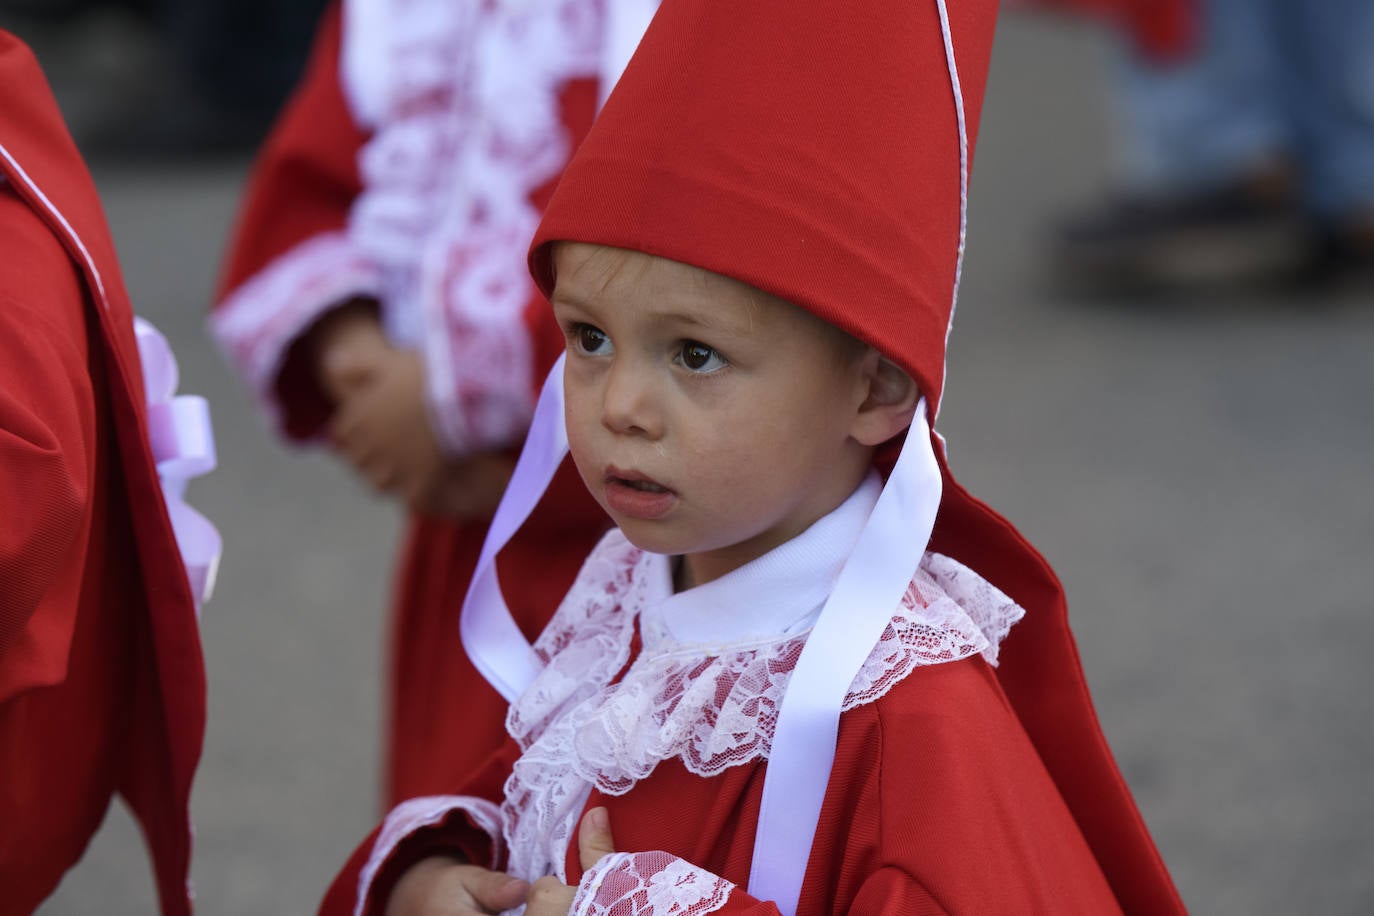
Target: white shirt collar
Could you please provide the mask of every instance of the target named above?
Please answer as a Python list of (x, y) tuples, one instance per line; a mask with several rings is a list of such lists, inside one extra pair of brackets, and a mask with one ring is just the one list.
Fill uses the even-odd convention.
[(645, 649), (669, 648), (665, 643), (722, 646), (770, 640), (802, 633), (812, 626), (883, 490), (878, 473), (872, 472), (841, 505), (802, 533), (760, 557), (719, 578), (676, 594), (672, 593), (673, 558), (647, 553), (640, 574), (647, 576), (648, 597), (641, 619)]

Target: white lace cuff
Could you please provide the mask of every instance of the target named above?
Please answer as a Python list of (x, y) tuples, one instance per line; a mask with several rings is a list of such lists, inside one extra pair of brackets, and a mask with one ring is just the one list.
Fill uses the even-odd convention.
[(730, 882), (669, 853), (655, 851), (640, 853), (615, 853), (607, 856), (585, 873), (579, 885), (569, 916), (605, 916), (622, 912), (627, 903), (638, 916), (700, 916), (715, 912), (724, 906), (736, 886)]
[(280, 428), (283, 406), (276, 401), (275, 383), (290, 347), (315, 321), (332, 307), (357, 296), (379, 297), (382, 290), (381, 270), (341, 232), (321, 234), (295, 247), (237, 288), (211, 316), (211, 329), (227, 356), (253, 391), (264, 410)]
[(474, 824), (490, 836), (493, 846), (493, 857), (490, 867), (495, 868), (502, 854), (501, 814), (498, 805), (484, 799), (465, 796), (427, 796), (408, 800), (396, 806), (386, 817), (375, 841), (371, 852), (359, 875), (355, 916), (362, 916), (375, 878), (380, 869), (403, 841), (418, 831), (441, 823), (457, 810), (466, 813)]

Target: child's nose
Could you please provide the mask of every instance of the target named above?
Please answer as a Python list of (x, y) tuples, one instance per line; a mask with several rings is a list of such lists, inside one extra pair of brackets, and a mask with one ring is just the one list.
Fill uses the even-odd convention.
[(602, 423), (608, 429), (618, 434), (656, 438), (662, 434), (661, 415), (655, 404), (652, 374), (647, 367), (637, 365), (631, 360), (617, 359), (609, 371), (603, 398)]

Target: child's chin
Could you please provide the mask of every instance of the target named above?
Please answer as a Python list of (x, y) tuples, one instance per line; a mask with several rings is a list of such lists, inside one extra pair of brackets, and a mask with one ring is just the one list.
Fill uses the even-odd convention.
[(667, 536), (660, 525), (658, 531), (653, 530), (655, 522), (632, 519), (619, 520), (619, 528), (627, 540), (635, 547), (646, 552), (672, 556), (689, 552), (680, 539)]

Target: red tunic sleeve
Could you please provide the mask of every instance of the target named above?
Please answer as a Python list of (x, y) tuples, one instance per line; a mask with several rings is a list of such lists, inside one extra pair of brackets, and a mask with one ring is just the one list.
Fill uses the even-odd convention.
[(364, 914), (383, 916), (392, 888), (409, 867), (432, 855), (445, 854), (488, 867), (501, 868), (504, 858), (500, 810), (504, 785), (521, 750), (509, 737), (486, 761), (464, 786), (460, 795), (416, 797), (396, 806), (381, 823), (356, 849), (332, 883), (320, 905), (319, 916), (353, 916), (361, 899)]

